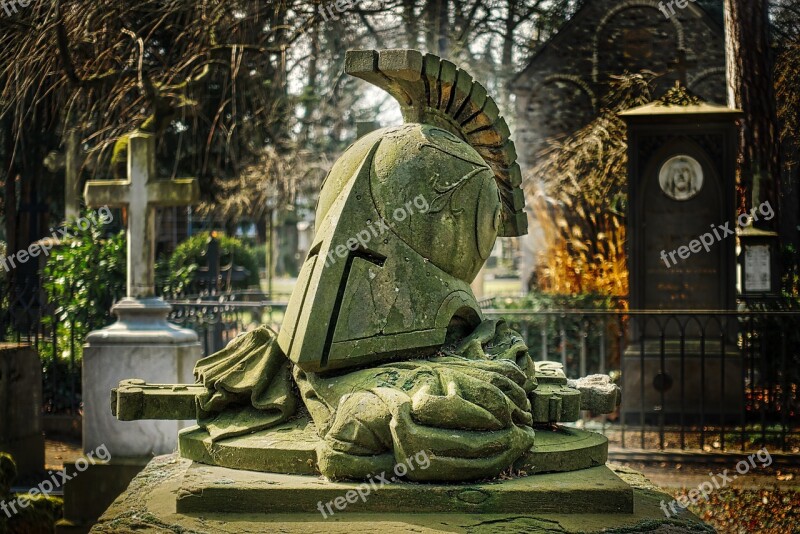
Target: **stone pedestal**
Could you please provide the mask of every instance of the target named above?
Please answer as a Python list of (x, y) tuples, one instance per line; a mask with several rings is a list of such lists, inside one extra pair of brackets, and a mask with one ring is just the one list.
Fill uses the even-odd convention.
[(168, 421), (152, 421), (120, 422), (112, 415), (110, 405), (110, 392), (121, 380), (134, 377), (157, 383), (194, 383), (193, 370), (195, 362), (201, 357), (201, 347), (195, 332), (175, 326), (165, 320), (171, 306), (157, 298), (141, 299), (125, 298), (112, 308), (119, 320), (111, 326), (91, 333), (87, 336), (83, 359), (83, 391), (84, 413), (83, 438), (84, 452), (91, 452), (104, 443), (113, 459), (170, 453), (177, 449), (177, 431), (194, 422)]
[[(332, 483), (313, 476), (267, 474), (198, 465), (173, 455), (155, 458), (103, 515), (92, 529), (92, 533), (141, 532), (232, 532), (251, 533), (274, 532), (378, 533), (425, 532), (561, 532), (565, 533), (624, 532), (714, 532), (685, 509), (669, 519), (665, 517), (659, 503), (673, 500), (637, 473), (622, 467), (601, 466), (575, 472), (528, 476), (482, 483), (454, 485), (391, 483), (373, 489), (364, 498), (350, 499), (344, 508), (340, 503), (358, 490), (359, 483)], [(332, 499), (340, 504), (332, 515), (323, 516), (319, 509)]]
[(37, 352), (32, 347), (25, 345), (0, 344), (0, 451), (10, 453), (17, 464), (18, 478), (24, 478), (29, 475), (37, 474), (44, 469), (44, 440), (42, 430), (42, 376), (40, 359)]
[(743, 369), (741, 355), (735, 346), (726, 345), (723, 352), (719, 342), (707, 341), (702, 351), (700, 341), (686, 340), (682, 349), (680, 342), (666, 341), (662, 352), (660, 341), (648, 340), (644, 345), (643, 355), (641, 345), (630, 346), (625, 352), (622, 359), (622, 370), (624, 393), (622, 400), (625, 422), (640, 425), (644, 413), (644, 423), (656, 424), (662, 417), (666, 423), (700, 421), (704, 414), (706, 421), (717, 421), (722, 417), (736, 422), (741, 418), (744, 400)]
[(90, 528), (114, 500), (125, 491), (131, 481), (147, 464), (147, 459), (140, 458), (118, 460), (113, 463), (98, 461), (90, 461), (84, 471), (79, 471), (75, 462), (64, 462), (64, 471), (72, 477), (63, 487), (63, 497), (64, 501), (63, 518), (56, 523), (55, 534), (73, 534), (89, 532)]

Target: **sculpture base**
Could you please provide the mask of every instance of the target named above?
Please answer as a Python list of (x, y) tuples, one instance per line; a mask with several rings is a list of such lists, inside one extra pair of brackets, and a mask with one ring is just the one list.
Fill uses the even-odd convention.
[[(566, 533), (621, 532), (714, 532), (687, 511), (667, 519), (658, 504), (662, 501), (669, 502), (672, 498), (660, 492), (638, 473), (627, 469), (602, 467), (574, 473), (541, 475), (474, 485), (398, 484), (387, 485), (372, 492), (364, 501), (359, 500), (324, 516), (320, 511), (330, 498), (345, 497), (350, 488), (359, 485), (327, 482), (317, 477), (271, 475), (204, 466), (171, 455), (155, 458), (132, 482), (125, 493), (116, 500), (92, 529), (94, 533), (187, 531), (208, 533), (221, 532), (260, 533), (265, 532), (388, 533), (413, 532), (562, 532)], [(599, 513), (589, 509), (592, 502), (603, 508), (602, 499), (594, 497), (576, 512), (570, 503), (576, 501), (569, 494), (582, 491), (588, 496), (629, 494), (633, 512), (624, 511)], [(514, 501), (505, 505), (505, 512), (480, 510), (481, 489), (492, 486), (496, 496), (527, 484), (529, 499), (522, 494), (510, 497)], [(446, 513), (442, 511), (447, 499), (458, 506)], [(225, 493), (224, 497), (205, 494), (212, 489)], [(266, 506), (281, 513), (263, 513)], [(241, 511), (222, 513), (217, 507)], [(297, 488), (298, 481), (302, 479), (305, 489)], [(470, 506), (479, 507), (468, 512), (463, 511)], [(583, 488), (577, 479), (584, 475)], [(477, 485), (480, 489), (469, 493)], [(271, 492), (267, 499), (264, 491)]]
[[(251, 471), (303, 475), (318, 475), (317, 462), (317, 450), (320, 440), (313, 423), (305, 416), (270, 429), (213, 443), (207, 432), (196, 426), (184, 429), (179, 436), (180, 453), (182, 457), (204, 464)], [(603, 465), (607, 462), (608, 442), (604, 435), (568, 427), (551, 427), (536, 429), (535, 446), (514, 464), (515, 471), (531, 474), (574, 471)]]
[(377, 473), (366, 482), (330, 482), (315, 476), (260, 473), (208, 466), (194, 463), (186, 470), (177, 496), (176, 509), (178, 513), (204, 513), (209, 511), (229, 513), (259, 513), (264, 514), (317, 512), (321, 517), (355, 513), (492, 513), (514, 513), (522, 510), (532, 513), (629, 513), (633, 513), (633, 489), (604, 465), (580, 471), (534, 475), (463, 484), (448, 484), (392, 482), (393, 473)]

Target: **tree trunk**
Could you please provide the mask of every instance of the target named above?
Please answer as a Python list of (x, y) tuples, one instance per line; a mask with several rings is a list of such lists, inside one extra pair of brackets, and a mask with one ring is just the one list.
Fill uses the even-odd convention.
[[(740, 200), (740, 208), (749, 209), (768, 201), (778, 211), (780, 171), (780, 143), (778, 134), (769, 42), (768, 0), (725, 0), (726, 47), (728, 74), (728, 95), (729, 105), (741, 109), (744, 114), (741, 131), (738, 177), (747, 197)], [(770, 221), (759, 220), (763, 228), (777, 229), (777, 222), (774, 218)]]

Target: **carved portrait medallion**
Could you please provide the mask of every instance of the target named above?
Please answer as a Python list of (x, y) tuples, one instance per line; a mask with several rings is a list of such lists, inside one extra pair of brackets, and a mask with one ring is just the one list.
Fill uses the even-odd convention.
[(703, 171), (699, 162), (695, 159), (686, 155), (679, 155), (668, 159), (661, 167), (659, 174), (659, 183), (662, 190), (666, 195), (674, 200), (681, 201), (689, 200), (698, 194), (702, 187), (703, 183)]

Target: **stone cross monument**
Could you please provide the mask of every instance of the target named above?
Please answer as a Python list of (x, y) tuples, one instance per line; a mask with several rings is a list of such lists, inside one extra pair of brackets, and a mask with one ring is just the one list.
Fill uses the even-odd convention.
[(167, 180), (156, 180), (155, 161), (155, 145), (153, 135), (137, 132), (130, 135), (127, 180), (96, 181), (87, 183), (85, 193), (86, 202), (89, 207), (122, 207), (128, 209), (127, 249), (128, 262), (127, 279), (127, 296), (133, 298), (149, 298), (154, 296), (155, 232), (156, 207), (188, 206), (197, 202), (199, 195), (198, 185), (194, 178)]
[(135, 132), (130, 135), (127, 180), (91, 181), (86, 184), (84, 195), (88, 207), (126, 207), (128, 216), (127, 241), (127, 296), (111, 309), (119, 320), (111, 326), (90, 333), (87, 337), (83, 360), (83, 391), (84, 413), (83, 446), (87, 452), (104, 443), (113, 457), (132, 457), (171, 452), (176, 446), (176, 432), (184, 425), (179, 422), (149, 421), (128, 425), (118, 423), (108, 409), (108, 389), (127, 376), (147, 376), (155, 380), (191, 381), (193, 365), (202, 353), (196, 333), (165, 321), (171, 307), (154, 293), (155, 236), (155, 207), (186, 206), (195, 203), (200, 195), (196, 179), (157, 180), (155, 168), (155, 138), (150, 134)]

